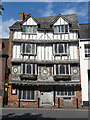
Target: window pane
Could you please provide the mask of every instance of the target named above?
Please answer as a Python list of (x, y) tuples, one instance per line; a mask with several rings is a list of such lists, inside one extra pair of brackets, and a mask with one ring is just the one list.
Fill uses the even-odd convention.
[(22, 50), (23, 48), (23, 53), (25, 53), (25, 44), (23, 42), (23, 47)]
[(23, 64), (23, 74), (25, 74), (25, 64)]
[(61, 32), (64, 32), (64, 25), (62, 25), (61, 28)]
[(67, 53), (67, 44), (65, 44), (65, 53)]
[(68, 25), (65, 25), (65, 32), (68, 32)]
[(30, 33), (33, 33), (33, 26), (30, 26)]
[(22, 26), (22, 31), (25, 32), (26, 32), (26, 26)]
[(31, 91), (31, 100), (34, 100), (34, 91)]
[(65, 66), (61, 64), (60, 67), (60, 74), (65, 74)]
[(56, 74), (58, 74), (58, 65), (56, 65)]
[(57, 31), (57, 27), (55, 25), (54, 27), (54, 33), (58, 32)]
[(30, 32), (30, 30), (29, 26), (26, 26), (26, 32)]
[(57, 44), (55, 44), (55, 53), (57, 53)]
[(31, 74), (31, 65), (27, 64), (27, 74)]
[(59, 53), (63, 53), (63, 44), (59, 44)]
[(23, 90), (23, 99), (26, 99), (26, 90)]
[(27, 90), (27, 99), (31, 100), (30, 99), (30, 90)]
[(36, 26), (33, 26), (33, 33), (36, 33), (37, 29), (36, 31)]
[(69, 67), (70, 66), (66, 65), (66, 74), (69, 74)]
[(33, 64), (33, 74), (35, 74), (35, 64)]
[(35, 53), (35, 44), (32, 44), (32, 53)]
[(71, 96), (71, 89), (72, 88), (68, 87), (68, 96)]
[(65, 87), (65, 94), (67, 97), (67, 87)]
[(60, 93), (61, 92), (57, 91), (57, 95), (60, 95)]
[(28, 44), (26, 46), (26, 53), (31, 53), (31, 46), (32, 45)]

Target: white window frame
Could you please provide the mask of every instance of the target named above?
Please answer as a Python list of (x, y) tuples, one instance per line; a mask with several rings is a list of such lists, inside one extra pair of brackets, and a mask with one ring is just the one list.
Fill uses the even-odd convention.
[(61, 64), (58, 64), (58, 74), (56, 74), (56, 63), (54, 66), (55, 71), (54, 69), (54, 75), (71, 75), (70, 70), (71, 72), (70, 68), (71, 70), (70, 64), (67, 64), (68, 65), (69, 73), (70, 74), (66, 74), (66, 64), (63, 64), (65, 67), (65, 74), (60, 74), (60, 68)]
[[(21, 96), (20, 101), (32, 101), (36, 101), (36, 91), (34, 90), (30, 90), (30, 92), (35, 91), (34, 92), (34, 99), (32, 100), (32, 99), (23, 99), (23, 90), (25, 89), (21, 90), (22, 92), (21, 91)], [(17, 100), (19, 100), (19, 90), (17, 90)], [(26, 98), (27, 98), (27, 91), (29, 90), (26, 90)], [(30, 93), (30, 94), (31, 94), (32, 93)], [(31, 97), (31, 96), (30, 95), (30, 97)]]
[[(90, 55), (90, 48), (89, 49), (90, 45), (90, 44), (85, 44), (84, 47), (85, 51), (84, 49), (85, 53), (85, 56), (86, 54), (87, 56), (86, 55), (85, 58), (90, 58), (90, 56), (89, 57), (88, 55)], [(89, 46), (89, 47), (88, 48), (88, 46)], [(86, 47), (87, 47), (87, 48), (86, 49)]]
[[(65, 33), (69, 33), (69, 25), (64, 25), (66, 24), (62, 25), (55, 25), (54, 24), (53, 29), (55, 29), (56, 26), (56, 31), (54, 30), (54, 33)], [(68, 26), (68, 32), (65, 32), (65, 26)], [(64, 31), (62, 32), (62, 28), (61, 30), (62, 26), (64, 26)], [(60, 32), (59, 31), (58, 27), (60, 27)]]

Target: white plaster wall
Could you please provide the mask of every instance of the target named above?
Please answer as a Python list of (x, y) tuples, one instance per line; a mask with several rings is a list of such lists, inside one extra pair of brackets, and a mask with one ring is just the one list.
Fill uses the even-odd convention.
[(79, 42), (80, 54), (80, 64), (81, 76), (81, 80), (82, 94), (82, 103), (84, 101), (88, 101), (89, 100), (88, 97), (88, 69), (90, 69), (89, 62), (90, 64), (90, 59), (86, 58), (85, 59), (84, 45), (85, 44), (90, 44), (90, 42), (86, 41), (81, 41)]
[(37, 23), (30, 17), (28, 20), (23, 23), (23, 25), (37, 25)]

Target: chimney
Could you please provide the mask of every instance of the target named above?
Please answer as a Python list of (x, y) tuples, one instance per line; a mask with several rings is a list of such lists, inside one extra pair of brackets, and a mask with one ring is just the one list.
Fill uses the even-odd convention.
[(28, 14), (24, 14), (25, 18), (29, 15)]
[(24, 20), (24, 12), (20, 12), (19, 15), (19, 20), (22, 21)]

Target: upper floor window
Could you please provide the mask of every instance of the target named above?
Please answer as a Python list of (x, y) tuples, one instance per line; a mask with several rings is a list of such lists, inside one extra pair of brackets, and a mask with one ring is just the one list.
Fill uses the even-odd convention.
[(35, 54), (36, 52), (36, 44), (27, 44), (23, 43), (22, 46), (22, 52), (24, 53), (28, 53)]
[(86, 44), (85, 47), (85, 57), (90, 57), (90, 44)]
[(60, 44), (55, 44), (54, 51), (56, 53), (67, 53), (68, 49), (68, 44), (66, 43), (58, 43)]
[(22, 64), (23, 70), (22, 68), (22, 73), (25, 74), (37, 74), (37, 65), (35, 64)]
[(35, 26), (23, 25), (22, 27), (22, 31), (25, 32), (29, 33), (34, 34), (37, 32), (37, 26)]
[(66, 64), (59, 64), (61, 65), (56, 65), (56, 66), (55, 70), (57, 75), (69, 75), (70, 73), (70, 65)]
[(68, 31), (68, 25), (58, 25), (54, 26), (54, 33), (67, 33)]

